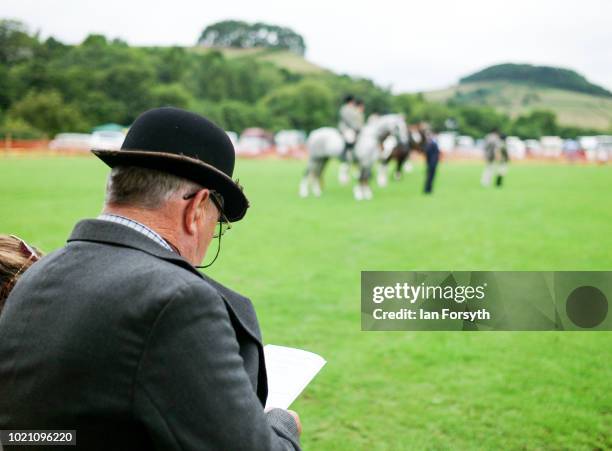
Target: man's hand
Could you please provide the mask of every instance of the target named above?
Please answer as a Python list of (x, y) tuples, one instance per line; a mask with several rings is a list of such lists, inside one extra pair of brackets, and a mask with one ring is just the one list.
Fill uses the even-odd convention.
[(287, 411), (294, 419), (297, 425), (298, 430), (298, 434), (301, 435), (302, 431), (302, 427), (300, 419), (298, 413), (292, 410), (287, 410)]
[[(293, 418), (297, 426), (298, 431), (298, 435), (301, 435), (302, 431), (302, 427), (300, 419), (298, 413), (292, 410), (284, 410), (289, 413)], [(269, 407), (263, 410), (266, 412), (270, 412), (269, 411), (275, 408), (273, 407)], [(285, 409), (280, 409), (283, 410)]]

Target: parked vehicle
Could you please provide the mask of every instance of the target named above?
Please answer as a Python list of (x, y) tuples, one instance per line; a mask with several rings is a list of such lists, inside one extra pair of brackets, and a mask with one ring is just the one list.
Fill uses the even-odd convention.
[(527, 153), (532, 156), (538, 156), (540, 155), (542, 151), (542, 147), (539, 141), (535, 139), (527, 139), (526, 141), (525, 139), (525, 144)]
[(571, 162), (575, 162), (580, 158), (580, 154), (581, 150), (580, 145), (578, 141), (574, 139), (565, 139), (563, 142), (563, 152), (565, 157)]
[(452, 152), (455, 148), (456, 132), (442, 132), (437, 135), (438, 146), (441, 151), (445, 153)]
[(459, 136), (456, 141), (457, 142), (456, 146), (458, 150), (465, 151), (470, 151), (475, 148), (475, 143), (474, 139), (470, 136)]
[(124, 133), (119, 131), (95, 131), (91, 136), (90, 149), (96, 149), (119, 150), (124, 141), (125, 137)]
[(49, 148), (55, 150), (81, 150), (88, 151), (91, 147), (92, 136), (90, 134), (74, 133), (59, 133), (49, 144)]
[(527, 147), (525, 142), (524, 142), (519, 138), (515, 136), (508, 136), (505, 141), (508, 154), (511, 159), (524, 159), (526, 155), (526, 151)]
[(582, 150), (586, 153), (590, 152), (595, 151), (596, 148), (598, 144), (598, 137), (596, 136), (581, 136), (577, 138), (581, 149)]
[(306, 132), (299, 130), (282, 130), (275, 134), (274, 140), (276, 145), (276, 149), (277, 153), (281, 155), (285, 155), (297, 150), (301, 150), (304, 146), (306, 141)]
[(598, 142), (596, 149), (596, 161), (600, 163), (605, 163), (611, 159), (612, 155), (612, 136), (606, 135), (597, 136)]
[(107, 124), (102, 124), (98, 125), (93, 128), (92, 133), (94, 132), (105, 131), (109, 131), (126, 132), (129, 127), (127, 126), (122, 125), (114, 123), (105, 123)]
[(267, 151), (272, 151), (274, 144), (273, 136), (268, 132), (260, 128), (249, 128), (244, 130), (239, 139), (236, 148), (236, 153), (240, 155), (257, 155)]
[(563, 140), (558, 136), (543, 136), (540, 140), (542, 152), (541, 151), (542, 156), (555, 158), (561, 156), (563, 147)]

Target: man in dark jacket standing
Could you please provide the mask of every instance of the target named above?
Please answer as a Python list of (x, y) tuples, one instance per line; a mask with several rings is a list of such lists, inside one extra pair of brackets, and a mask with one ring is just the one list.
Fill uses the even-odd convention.
[(65, 246), (33, 265), (14, 287), (0, 319), (0, 429), (75, 430), (78, 449), (133, 450), (298, 450), (301, 427), (296, 413), (279, 409), (264, 412), (267, 384), (261, 334), (251, 301), (196, 271), (214, 237), (222, 235), (226, 227), (244, 216), (249, 204), (240, 186), (232, 180), (235, 152), (225, 132), (201, 116), (171, 107), (146, 112), (135, 121), (119, 151), (93, 150), (112, 169), (108, 182), (104, 212), (96, 219), (78, 222)]
[(433, 183), (436, 172), (440, 154), (439, 147), (433, 134), (430, 130), (425, 133), (426, 138), (425, 153), (427, 169), (426, 172), (426, 179), (424, 189), (424, 194), (431, 194), (433, 189)]

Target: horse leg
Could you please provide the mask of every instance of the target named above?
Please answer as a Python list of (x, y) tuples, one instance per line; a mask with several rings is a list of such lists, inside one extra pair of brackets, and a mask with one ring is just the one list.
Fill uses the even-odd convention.
[(353, 188), (353, 192), (355, 200), (359, 201), (364, 200), (365, 196), (364, 188), (362, 180), (363, 173), (364, 169), (360, 164), (360, 174), (357, 182), (354, 186)]
[(314, 168), (314, 159), (309, 157), (309, 162), (302, 178), (300, 182), (299, 189), (299, 193), (300, 197), (304, 198), (308, 197), (309, 193), (309, 188), (310, 182)]
[(394, 173), (394, 179), (396, 180), (400, 180), (402, 176), (402, 168), (403, 164), (406, 159), (405, 153), (404, 155), (400, 155), (396, 161), (396, 167)]
[(414, 167), (412, 163), (408, 158), (407, 161), (404, 163), (403, 168), (402, 168), (405, 173), (411, 173), (414, 169)]
[(349, 163), (345, 162), (341, 162), (339, 169), (338, 176), (339, 184), (344, 185), (348, 184), (348, 183), (350, 179), (350, 167)]
[(378, 185), (382, 187), (387, 186), (388, 182), (388, 166), (390, 162), (395, 158), (399, 162), (401, 147), (395, 147), (391, 152), (388, 157), (383, 160), (379, 168), (377, 175), (377, 179)]
[(413, 166), (410, 160), (410, 157), (412, 150), (408, 145), (405, 154), (402, 160), (397, 162), (399, 163), (398, 164), (396, 174), (398, 174), (401, 178), (401, 172), (409, 173), (413, 171)]
[(346, 144), (344, 149), (340, 157), (340, 165), (338, 175), (338, 180), (341, 185), (345, 185), (349, 183), (350, 179), (350, 163), (352, 160), (351, 156), (352, 154), (351, 149), (351, 145)]
[(325, 167), (329, 159), (329, 157), (318, 158), (312, 174), (311, 181), (312, 191), (315, 197), (320, 197), (322, 193), (322, 174)]
[(482, 174), (481, 181), (482, 186), (488, 187), (491, 183), (494, 171), (495, 171), (494, 166), (494, 162), (487, 162), (487, 163), (484, 170)]
[(377, 175), (377, 182), (380, 187), (384, 187), (387, 186), (388, 180), (388, 172), (387, 165), (385, 162), (381, 162), (378, 168)]
[(407, 153), (406, 152), (402, 146), (398, 146), (395, 150), (394, 153), (396, 161), (396, 167), (394, 171), (394, 179), (396, 180), (400, 180), (401, 178), (401, 171), (402, 165), (406, 158)]
[(359, 180), (364, 200), (372, 200), (373, 194), (370, 185), (370, 181), (372, 173), (372, 167), (362, 167)]

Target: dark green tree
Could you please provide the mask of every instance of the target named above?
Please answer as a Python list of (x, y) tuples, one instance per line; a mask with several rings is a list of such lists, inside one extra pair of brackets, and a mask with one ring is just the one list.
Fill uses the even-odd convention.
[(215, 23), (206, 27), (198, 40), (198, 44), (209, 47), (216, 47), (253, 48), (257, 47), (289, 50), (302, 56), (305, 52), (305, 45), (303, 37), (289, 28), (260, 22), (252, 24), (242, 21), (228, 20)]
[(188, 91), (184, 87), (184, 86), (178, 83), (174, 83), (172, 84), (168, 84), (158, 85), (153, 88), (151, 92), (154, 106), (173, 106), (179, 108), (188, 108), (192, 102), (192, 97)]
[(38, 37), (29, 35), (27, 27), (21, 22), (13, 20), (0, 19), (0, 65), (10, 65), (32, 58), (35, 54), (36, 50), (39, 45)]
[(115, 66), (106, 70), (103, 74), (100, 84), (100, 88), (109, 98), (117, 100), (123, 103), (126, 109), (126, 115), (122, 117), (116, 118), (117, 122), (126, 124), (130, 123), (142, 112), (155, 106), (155, 101), (152, 91), (154, 84), (154, 71), (151, 67), (127, 63)]
[(528, 114), (519, 116), (516, 118), (512, 126), (512, 133), (522, 138), (538, 138), (544, 135), (557, 135), (559, 132), (559, 128), (556, 121), (556, 117), (553, 112), (547, 111), (535, 110)]
[(271, 118), (286, 118), (289, 125), (294, 128), (310, 131), (319, 127), (336, 123), (336, 105), (335, 96), (328, 86), (320, 81), (310, 80), (304, 80), (294, 85), (283, 86), (272, 92), (262, 100), (262, 104), (269, 112)]
[(453, 111), (453, 118), (457, 121), (458, 131), (462, 134), (471, 136), (475, 138), (481, 137), (489, 133), (495, 128), (506, 134), (510, 131), (510, 120), (505, 114), (499, 113), (490, 107), (460, 106)]
[(63, 131), (87, 131), (90, 126), (83, 121), (81, 112), (73, 105), (64, 103), (60, 93), (54, 90), (42, 92), (31, 92), (24, 98), (13, 105), (9, 111), (10, 117), (14, 119), (20, 119), (51, 136)]

